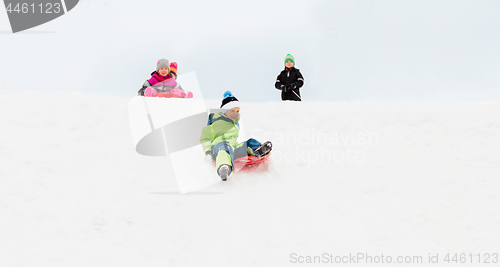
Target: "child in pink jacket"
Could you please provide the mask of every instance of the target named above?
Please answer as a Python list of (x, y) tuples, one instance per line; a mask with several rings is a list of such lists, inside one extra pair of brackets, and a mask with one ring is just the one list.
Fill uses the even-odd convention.
[(151, 78), (146, 81), (141, 88), (138, 93), (139, 96), (154, 97), (152, 96), (161, 97), (190, 98), (194, 95), (190, 92), (186, 93), (182, 88), (176, 81), (177, 73), (177, 63), (173, 62), (169, 64), (169, 61), (165, 59), (161, 59), (157, 61), (157, 66), (156, 71), (151, 73)]

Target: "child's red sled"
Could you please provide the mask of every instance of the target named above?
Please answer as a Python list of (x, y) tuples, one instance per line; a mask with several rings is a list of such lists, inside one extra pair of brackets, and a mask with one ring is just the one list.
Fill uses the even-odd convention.
[(158, 93), (152, 96), (155, 96), (153, 97), (169, 98), (182, 98), (180, 94), (167, 92), (161, 92), (159, 93)]
[[(267, 164), (267, 160), (271, 153), (268, 154), (262, 157), (256, 157), (252, 155), (250, 155), (246, 157), (238, 158), (233, 160), (233, 167), (234, 171), (238, 171), (244, 169), (246, 169), (247, 166), (251, 166), (250, 170), (251, 169), (253, 170), (257, 168), (261, 171), (260, 165), (266, 165), (265, 169), (267, 169)], [(213, 160), (213, 164), (217, 161)]]
[(183, 92), (180, 93), (176, 92), (161, 92), (154, 94), (153, 97), (168, 98), (193, 98), (193, 93), (191, 92), (187, 92), (187, 94)]
[(236, 166), (243, 166), (256, 164), (263, 163), (268, 158), (270, 154), (267, 155), (262, 157), (256, 157), (252, 155), (245, 157), (233, 160), (233, 165)]

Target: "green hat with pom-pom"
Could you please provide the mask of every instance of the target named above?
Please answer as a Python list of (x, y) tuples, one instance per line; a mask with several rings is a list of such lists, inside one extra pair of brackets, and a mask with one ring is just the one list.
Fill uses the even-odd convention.
[(284, 63), (286, 64), (287, 61), (291, 61), (295, 66), (295, 61), (293, 56), (291, 54), (287, 54), (285, 58)]

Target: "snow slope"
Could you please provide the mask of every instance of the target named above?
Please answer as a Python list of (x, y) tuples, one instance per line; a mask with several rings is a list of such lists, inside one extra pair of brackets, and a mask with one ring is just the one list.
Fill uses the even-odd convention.
[(401, 104), (326, 102), (292, 103), (242, 103), (242, 115), (247, 137), (274, 141), (274, 151), (270, 168), (265, 172), (236, 174), (227, 181), (184, 195), (179, 194), (168, 158), (140, 156), (134, 150), (127, 114), (127, 105), (131, 98), (80, 93), (0, 93), (1, 120), (0, 167), (0, 266), (289, 266), (299, 256), (330, 254), (368, 253), (373, 256), (423, 256), (423, 264), (404, 264), (404, 266), (428, 266), (427, 255), (440, 253), (440, 263), (431, 266), (442, 266), (445, 253), (500, 253), (500, 215), (498, 211), (500, 183), (500, 107), (498, 103), (452, 104)]

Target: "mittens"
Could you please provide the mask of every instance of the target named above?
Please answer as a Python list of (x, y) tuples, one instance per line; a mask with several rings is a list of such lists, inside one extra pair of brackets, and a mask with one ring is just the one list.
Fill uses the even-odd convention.
[(144, 96), (147, 97), (151, 97), (155, 95), (156, 93), (157, 95), (157, 91), (153, 88), (151, 87), (147, 87), (144, 92)]

